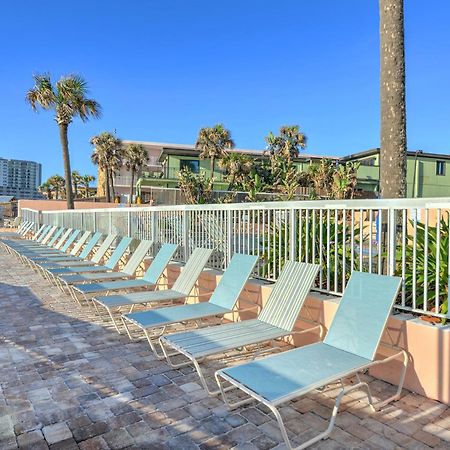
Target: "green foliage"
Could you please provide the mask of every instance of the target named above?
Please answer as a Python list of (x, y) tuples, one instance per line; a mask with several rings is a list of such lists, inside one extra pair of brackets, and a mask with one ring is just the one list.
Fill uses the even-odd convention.
[(213, 190), (213, 178), (207, 178), (204, 173), (199, 174), (195, 174), (187, 168), (183, 168), (178, 174), (179, 180), (179, 186), (187, 204), (206, 204), (212, 202)]
[(213, 178), (215, 160), (223, 158), (226, 154), (226, 150), (234, 148), (234, 143), (231, 137), (231, 132), (225, 128), (222, 124), (218, 124), (212, 127), (205, 127), (200, 130), (195, 146), (200, 152), (200, 159), (208, 158), (211, 160), (210, 177)]
[[(325, 215), (321, 224), (318, 216), (313, 220), (312, 214), (307, 218), (303, 216), (300, 234), (298, 223), (295, 229), (295, 255), (290, 255), (289, 248), (291, 241), (290, 225), (285, 221), (280, 225), (272, 223), (269, 228), (271, 243), (268, 247), (268, 235), (264, 238), (267, 250), (263, 256), (264, 263), (261, 274), (266, 274), (270, 272), (270, 276), (277, 278), (284, 264), (286, 254), (288, 259), (293, 259), (312, 263), (321, 264), (324, 284), (329, 270), (330, 290), (339, 291), (343, 288), (343, 277), (347, 281), (350, 275), (351, 263), (351, 246), (350, 235), (348, 231), (344, 240), (344, 224), (341, 216), (336, 220), (334, 216), (330, 216), (329, 225)], [(327, 226), (330, 234), (329, 249), (329, 254), (327, 250)], [(356, 239), (360, 234), (360, 229), (354, 229), (353, 234)], [(356, 269), (357, 258), (354, 258), (354, 269)], [(345, 260), (345, 275), (343, 271), (344, 267), (343, 260)], [(319, 241), (322, 234), (322, 243)], [(277, 266), (280, 260), (281, 265)]]
[[(438, 242), (437, 236), (438, 231), (436, 226), (428, 226), (428, 238), (427, 245), (425, 240), (426, 234), (425, 224), (421, 223), (417, 223), (416, 241), (414, 242), (412, 234), (408, 236), (405, 257), (405, 280), (406, 302), (408, 306), (413, 306), (413, 285), (415, 284), (416, 294), (416, 307), (422, 307), (424, 304), (424, 292), (427, 291), (427, 301), (429, 306), (434, 304), (436, 300), (436, 284), (438, 283), (440, 291), (439, 293), (440, 313), (444, 314), (448, 314), (449, 280), (449, 216), (447, 213), (447, 217), (441, 217), (440, 223), (439, 244), (439, 269), (437, 274), (437, 262), (436, 253)], [(396, 256), (396, 261), (401, 261), (403, 256), (400, 248)], [(401, 262), (396, 269), (397, 274), (401, 277), (402, 271)], [(413, 276), (414, 268), (416, 275), (415, 283)], [(410, 225), (414, 228), (414, 222), (410, 220)], [(425, 273), (428, 275), (425, 283)], [(427, 260), (425, 263), (425, 255), (427, 255)], [(414, 250), (416, 257), (414, 261)]]

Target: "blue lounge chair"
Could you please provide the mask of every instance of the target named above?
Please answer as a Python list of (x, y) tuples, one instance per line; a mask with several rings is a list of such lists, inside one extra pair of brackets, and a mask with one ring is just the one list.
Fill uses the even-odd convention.
[[(341, 400), (348, 393), (357, 389), (366, 389), (370, 406), (375, 410), (400, 397), (409, 357), (405, 351), (394, 346), (396, 353), (381, 360), (375, 360), (375, 356), (392, 307), (401, 286), (401, 278), (358, 272), (354, 272), (347, 286), (327, 335), (324, 341), (244, 364), (216, 371), (216, 377), (224, 399), (230, 408), (244, 404), (255, 399), (268, 407), (275, 415), (287, 448), (292, 449), (278, 406), (291, 400), (296, 399), (314, 390), (336, 382), (341, 383), (341, 390), (336, 400), (327, 429), (295, 448), (303, 449), (329, 436), (333, 428)], [(368, 384), (360, 380), (358, 373), (373, 366), (385, 363), (399, 357), (403, 358), (403, 366), (396, 394), (384, 401), (374, 405)], [(226, 393), (231, 388), (237, 388), (249, 395), (249, 398), (232, 403)], [(344, 378), (355, 375), (358, 383), (344, 387)], [(223, 382), (227, 383), (226, 389)]]
[[(132, 311), (134, 306), (139, 305), (148, 304), (152, 305), (164, 303), (171, 303), (177, 300), (182, 300), (188, 297), (194, 297), (191, 292), (195, 285), (197, 280), (212, 254), (212, 249), (195, 248), (191, 255), (171, 289), (136, 292), (127, 294), (103, 296), (97, 296), (92, 299), (99, 314), (100, 314), (98, 307), (100, 306), (106, 309), (117, 331), (120, 333), (119, 323), (115, 320), (114, 313), (117, 312), (121, 313), (121, 308), (129, 308), (130, 312)], [(158, 288), (156, 283), (153, 287)]]
[(122, 321), (131, 340), (132, 337), (128, 323), (142, 330), (151, 348), (158, 359), (165, 359), (164, 354), (158, 353), (156, 343), (163, 334), (167, 332), (167, 327), (182, 322), (194, 322), (198, 324), (201, 320), (217, 317), (223, 318), (225, 314), (235, 311), (242, 312), (242, 308), (235, 309), (238, 299), (255, 265), (258, 258), (252, 255), (234, 254), (217, 287), (208, 301), (204, 302), (161, 308), (122, 315)]
[[(202, 384), (209, 395), (214, 396), (220, 393), (219, 388), (211, 389), (205, 379), (200, 363), (209, 357), (220, 355), (226, 352), (270, 342), (289, 336), (311, 331), (319, 326), (300, 331), (292, 331), (300, 311), (317, 275), (319, 265), (291, 261), (287, 261), (262, 311), (257, 318), (240, 322), (234, 322), (212, 327), (176, 333), (160, 337), (160, 345), (169, 364), (174, 368), (178, 368), (193, 364), (196, 369)], [(174, 355), (183, 355), (188, 359), (182, 362), (176, 363), (171, 360)], [(271, 351), (278, 349), (278, 347), (270, 347)]]

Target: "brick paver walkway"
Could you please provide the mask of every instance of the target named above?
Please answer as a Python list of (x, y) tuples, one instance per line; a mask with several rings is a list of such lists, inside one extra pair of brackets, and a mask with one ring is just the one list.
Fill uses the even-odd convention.
[[(264, 408), (254, 404), (229, 413), (219, 398), (208, 398), (200, 387), (196, 375), (188, 368), (174, 371), (164, 363), (154, 359), (145, 342), (130, 342), (127, 337), (118, 335), (110, 326), (100, 320), (87, 308), (82, 308), (30, 270), (0, 251), (0, 449), (101, 449), (144, 448), (165, 449), (257, 449), (284, 448), (275, 420)], [(355, 393), (345, 400), (332, 437), (314, 448), (327, 449), (361, 448), (366, 449), (406, 449), (450, 448), (450, 410), (444, 405), (405, 391), (405, 397), (374, 415), (361, 399), (361, 393)], [(282, 410), (292, 437), (298, 442), (324, 428), (336, 390), (330, 390), (323, 394), (317, 394), (287, 405)], [(393, 388), (386, 383), (366, 377), (374, 392), (391, 393)]]

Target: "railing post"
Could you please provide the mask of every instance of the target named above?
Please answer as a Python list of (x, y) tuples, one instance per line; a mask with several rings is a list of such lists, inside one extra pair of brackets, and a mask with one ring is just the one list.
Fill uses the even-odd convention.
[(182, 235), (184, 250), (185, 248), (184, 255), (185, 260), (186, 262), (190, 254), (189, 241), (189, 211), (187, 210), (183, 210), (182, 222), (183, 226), (182, 233), (183, 231), (183, 237)]
[(112, 213), (110, 210), (108, 214), (109, 218), (109, 234), (113, 233), (112, 232)]
[(226, 246), (227, 246), (226, 250), (227, 260), (226, 262), (228, 266), (228, 264), (232, 257), (233, 252), (232, 249), (233, 237), (233, 233), (234, 229), (232, 221), (232, 212), (230, 208), (228, 211), (227, 209), (226, 215), (227, 225), (226, 223), (227, 237)]
[(155, 244), (157, 241), (158, 234), (157, 223), (157, 215), (155, 211), (151, 211), (150, 214), (150, 240), (152, 240)]
[(127, 234), (130, 238), (131, 236), (131, 211), (127, 211)]
[(96, 213), (97, 212), (93, 211), (92, 214), (93, 231), (94, 233), (97, 232), (96, 214)]
[(395, 263), (396, 257), (395, 259), (396, 245), (396, 231), (397, 227), (396, 218), (396, 213), (395, 209), (391, 208), (388, 211), (389, 218), (388, 223), (388, 261), (387, 274), (393, 276), (395, 273)]
[(296, 209), (292, 208), (289, 211), (290, 216), (289, 219), (289, 256), (290, 260), (295, 261), (296, 261), (296, 249), (297, 245), (296, 232), (296, 217), (295, 210)]

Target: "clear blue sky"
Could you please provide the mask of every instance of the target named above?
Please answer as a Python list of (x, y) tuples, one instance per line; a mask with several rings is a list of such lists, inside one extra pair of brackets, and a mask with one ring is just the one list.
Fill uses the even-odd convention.
[[(48, 72), (56, 79), (63, 74), (78, 73), (88, 80), (92, 95), (103, 106), (103, 118), (83, 124), (78, 119), (70, 126), (69, 139), (73, 168), (83, 173), (96, 173), (90, 162), (90, 137), (104, 130), (115, 130), (122, 139), (194, 143), (199, 128), (221, 122), (230, 129), (238, 148), (264, 148), (264, 138), (270, 130), (276, 131), (280, 125), (298, 123), (309, 138), (307, 153), (341, 155), (379, 146), (379, 77), (378, 2), (374, 0), (311, 0), (307, 1), (229, 0), (220, 2), (193, 0), (127, 1), (79, 0), (75, 2), (48, 1), (34, 2), (2, 2), (0, 9), (0, 82), (3, 87), (0, 114), (0, 156), (36, 160), (43, 163), (43, 176), (63, 172), (57, 128), (49, 112), (33, 113), (24, 100), (25, 93), (32, 85), (32, 73)], [(442, 0), (425, 2), (406, 0), (406, 31), (408, 148), (450, 154), (450, 3)]]

